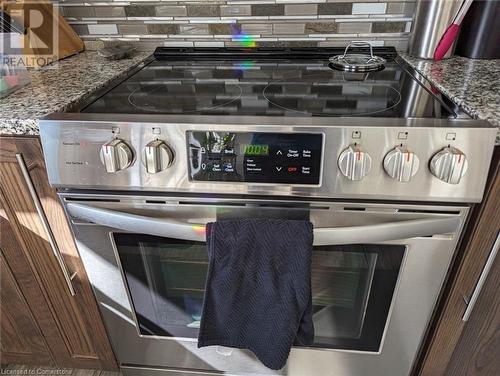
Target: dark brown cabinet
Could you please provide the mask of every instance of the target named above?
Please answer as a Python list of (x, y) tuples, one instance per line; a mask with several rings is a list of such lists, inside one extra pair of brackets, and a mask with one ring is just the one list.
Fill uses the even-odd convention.
[(446, 376), (456, 376), (460, 375), (469, 376), (495, 376), (500, 374), (500, 262), (500, 258), (497, 254), (475, 306), (469, 319), (465, 325), (457, 345), (454, 350), (446, 371)]
[(78, 253), (62, 208), (55, 192), (48, 184), (42, 152), (38, 137), (1, 137), (0, 142), (0, 176), (2, 279), (2, 318), (1, 355), (2, 363), (17, 363), (47, 365), (82, 368), (116, 369), (116, 363), (93, 293)]
[(2, 254), (0, 254), (0, 283), (1, 287), (0, 292), (0, 326), (1, 336), (0, 347), (2, 354), (2, 361), (6, 363), (15, 362), (25, 364), (51, 364), (53, 363), (49, 348), (23, 295), (15, 279)]

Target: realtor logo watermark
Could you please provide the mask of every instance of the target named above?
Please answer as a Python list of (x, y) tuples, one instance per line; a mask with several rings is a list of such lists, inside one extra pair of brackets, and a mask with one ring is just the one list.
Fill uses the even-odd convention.
[(25, 1), (21, 2), (13, 1), (0, 1), (0, 10), (2, 13), (2, 29), (4, 32), (0, 34), (0, 50), (2, 63), (14, 67), (26, 66), (30, 67), (47, 65), (57, 60), (59, 35), (58, 34), (58, 9), (57, 4), (49, 1)]

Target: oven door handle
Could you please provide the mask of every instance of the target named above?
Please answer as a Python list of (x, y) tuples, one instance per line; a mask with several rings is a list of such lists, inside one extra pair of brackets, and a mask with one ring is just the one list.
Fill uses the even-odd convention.
[[(460, 223), (460, 219), (457, 215), (448, 217), (410, 220), (369, 225), (326, 228), (314, 228), (314, 246), (327, 245), (338, 245), (379, 242), (450, 233), (455, 232)], [(192, 241), (206, 242), (205, 224), (193, 224), (162, 218), (155, 218), (74, 203), (67, 203), (67, 212), (73, 217), (100, 225), (126, 231), (142, 234)]]

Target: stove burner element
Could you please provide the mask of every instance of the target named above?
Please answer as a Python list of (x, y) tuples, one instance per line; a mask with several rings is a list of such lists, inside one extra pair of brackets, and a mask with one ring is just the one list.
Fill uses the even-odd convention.
[(148, 112), (164, 113), (166, 107), (173, 113), (192, 113), (210, 111), (227, 105), (236, 101), (241, 98), (242, 92), (242, 88), (236, 84), (229, 84), (205, 82), (188, 83), (187, 82), (171, 82), (151, 84), (139, 87), (128, 96), (128, 102), (137, 109)]
[(263, 90), (263, 95), (268, 102), (284, 110), (306, 115), (321, 116), (368, 116), (388, 111), (394, 108), (400, 103), (402, 98), (400, 92), (392, 86), (374, 81), (367, 81), (367, 76), (363, 81), (345, 80), (345, 77), (340, 78), (332, 71), (326, 71), (319, 74), (310, 74), (306, 75), (296, 72), (297, 76), (269, 83)]

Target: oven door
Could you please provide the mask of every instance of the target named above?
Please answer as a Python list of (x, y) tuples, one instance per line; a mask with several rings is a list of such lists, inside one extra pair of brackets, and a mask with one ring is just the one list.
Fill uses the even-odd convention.
[(152, 367), (159, 370), (178, 369), (237, 374), (262, 374), (277, 373), (266, 368), (248, 351), (214, 346), (197, 349), (197, 339), (204, 293), (207, 264), (204, 225), (210, 221), (232, 218), (269, 218), (310, 219), (314, 225), (314, 242), (312, 262), (312, 292), (315, 341), (311, 347), (292, 349), (287, 365), (278, 373), (290, 375), (330, 374), (335, 375), (403, 375), (409, 372), (451, 259), (467, 208), (321, 202), (242, 200), (115, 196), (97, 196), (62, 194), (62, 198), (71, 221), (81, 255), (98, 300), (118, 359), (129, 372), (137, 367)]

